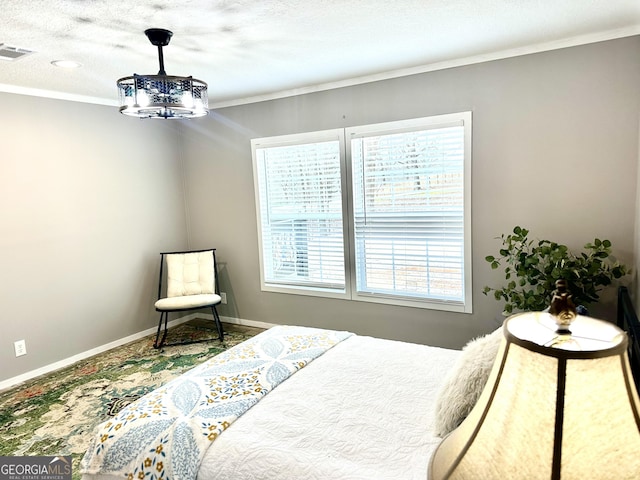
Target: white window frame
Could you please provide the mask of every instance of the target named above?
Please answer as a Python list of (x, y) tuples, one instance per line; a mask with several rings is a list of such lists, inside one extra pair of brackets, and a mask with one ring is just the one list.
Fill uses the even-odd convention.
[[(261, 291), (317, 296), (413, 307), (464, 313), (472, 313), (472, 260), (471, 209), (471, 161), (472, 139), (472, 112), (462, 112), (405, 120), (338, 129), (253, 139), (251, 140), (259, 249)], [(463, 207), (463, 228), (464, 254), (463, 265), (463, 301), (450, 301), (435, 299), (415, 299), (402, 296), (363, 293), (358, 293), (355, 263), (355, 238), (354, 213), (352, 181), (353, 177), (351, 151), (351, 139), (359, 136), (382, 135), (424, 129), (439, 128), (461, 124), (464, 128)], [(256, 150), (260, 148), (319, 142), (337, 139), (340, 143), (340, 155), (345, 281), (345, 288), (321, 288), (305, 286), (270, 284), (265, 279), (260, 196)]]
[[(270, 292), (296, 294), (334, 298), (349, 298), (350, 292), (348, 272), (348, 254), (349, 250), (348, 243), (346, 209), (346, 197), (344, 193), (346, 188), (346, 179), (344, 173), (346, 171), (344, 151), (344, 128), (320, 131), (253, 139), (251, 141), (257, 221), (261, 290)], [(262, 216), (262, 206), (260, 201), (259, 170), (257, 150), (263, 148), (281, 147), (307, 143), (316, 143), (335, 140), (339, 141), (342, 200), (343, 245), (345, 270), (344, 274), (345, 282), (345, 288), (315, 287), (300, 285), (285, 285), (278, 283), (271, 283), (266, 279), (265, 266), (265, 256), (261, 222)]]
[(471, 314), (472, 310), (471, 229), (471, 112), (462, 112), (421, 118), (346, 128), (345, 135), (347, 175), (350, 187), (349, 196), (349, 236), (350, 258), (356, 259), (355, 209), (353, 205), (353, 162), (351, 148), (351, 139), (373, 136), (449, 127), (454, 126), (462, 126), (464, 138), (463, 183), (463, 195), (464, 199), (463, 210), (463, 302), (436, 299), (414, 298), (389, 294), (358, 292), (356, 268), (352, 266), (350, 298), (354, 300), (458, 312)]

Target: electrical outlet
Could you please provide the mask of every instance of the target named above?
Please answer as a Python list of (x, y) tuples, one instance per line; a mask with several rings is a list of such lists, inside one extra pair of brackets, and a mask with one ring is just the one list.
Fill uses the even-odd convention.
[(18, 357), (24, 355), (26, 355), (27, 352), (26, 348), (26, 344), (25, 340), (21, 340), (14, 342), (15, 356)]
[(225, 292), (221, 292), (220, 294), (221, 298), (221, 303), (223, 304), (227, 304), (227, 296)]

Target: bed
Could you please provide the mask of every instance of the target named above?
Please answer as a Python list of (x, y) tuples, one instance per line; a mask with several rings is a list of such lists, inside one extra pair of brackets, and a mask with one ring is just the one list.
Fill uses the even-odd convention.
[[(83, 480), (98, 480), (131, 478), (192, 480), (343, 479), (426, 479), (430, 456), (443, 436), (457, 426), (472, 408), (484, 385), (501, 339), (501, 329), (472, 341), (461, 351), (387, 340), (313, 328), (280, 326), (274, 327), (215, 357), (123, 410), (116, 419), (99, 426), (83, 460)], [(618, 323), (626, 328), (633, 340), (634, 374), (637, 382), (640, 327), (627, 291), (620, 290)], [(192, 417), (190, 426), (173, 421), (186, 412)], [(161, 420), (171, 425), (164, 430), (153, 430)], [(242, 362), (251, 367), (242, 374), (239, 366)], [(260, 362), (268, 366), (267, 371), (257, 371)], [(203, 388), (193, 387), (198, 381), (204, 381)], [(220, 384), (220, 376), (233, 384)], [(241, 404), (247, 407), (241, 412), (236, 407)], [(142, 401), (142, 406), (135, 412), (135, 405)]]
[(617, 326), (628, 333), (629, 338), (628, 355), (637, 390), (640, 392), (640, 322), (637, 315), (627, 287), (622, 286), (618, 288), (617, 311)]
[[(167, 470), (167, 457), (159, 457), (155, 451), (150, 452), (147, 470), (133, 460), (126, 448), (111, 445), (112, 455), (99, 452), (101, 440), (113, 433), (116, 425), (128, 422), (130, 406), (98, 431), (83, 460), (83, 478), (96, 480), (119, 478), (171, 478), (184, 480), (188, 477), (201, 480), (222, 479), (290, 479), (364, 478), (425, 479), (431, 452), (441, 440), (433, 434), (434, 400), (446, 372), (452, 368), (459, 355), (459, 351), (311, 328), (279, 326), (270, 329), (235, 347), (214, 357), (206, 363), (219, 359), (223, 364), (255, 355), (261, 345), (267, 345), (269, 356), (282, 359), (283, 355), (273, 345), (288, 337), (312, 338), (326, 335), (342, 337), (311, 362), (289, 354), (284, 356), (306, 364), (280, 383), (237, 418), (220, 420), (223, 432), (208, 444), (199, 464), (191, 468), (171, 466)], [(161, 445), (158, 435), (150, 442), (134, 432), (151, 427), (134, 426), (126, 433), (126, 424), (116, 433), (123, 437), (130, 437), (135, 445), (148, 444), (143, 450), (150, 451)], [(179, 441), (174, 441), (173, 462), (184, 462), (176, 457), (192, 447), (182, 434)], [(184, 375), (166, 385), (170, 391), (159, 392), (165, 397), (174, 396), (175, 384), (185, 381)], [(187, 373), (194, 377), (201, 376), (208, 369), (202, 365)], [(105, 461), (116, 468), (110, 471), (102, 465)], [(154, 470), (161, 459), (164, 472)], [(158, 412), (160, 418), (171, 418), (171, 412), (164, 416)], [(218, 374), (230, 378), (228, 370)], [(146, 402), (153, 409), (155, 399)], [(200, 416), (209, 422), (209, 414)], [(148, 459), (140, 457), (138, 463)], [(165, 444), (162, 453), (168, 452)]]

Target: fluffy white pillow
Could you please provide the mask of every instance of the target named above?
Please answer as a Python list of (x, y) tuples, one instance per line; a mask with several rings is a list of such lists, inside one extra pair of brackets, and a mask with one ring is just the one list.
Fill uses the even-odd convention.
[(496, 357), (499, 346), (503, 337), (502, 326), (491, 333), (472, 340), (464, 347), (461, 354), (453, 368), (447, 375), (438, 395), (435, 407), (435, 434), (443, 437), (458, 427), (471, 411), (483, 390)]

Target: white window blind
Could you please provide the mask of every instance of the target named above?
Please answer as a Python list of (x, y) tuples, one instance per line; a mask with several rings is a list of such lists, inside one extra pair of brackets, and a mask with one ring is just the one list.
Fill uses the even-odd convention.
[(278, 138), (271, 141), (257, 141), (254, 146), (254, 155), (259, 195), (259, 218), (262, 252), (263, 284), (345, 290), (344, 247), (341, 176), (341, 141), (337, 138), (321, 141), (308, 141), (314, 136), (302, 135), (296, 143), (278, 144)]
[(442, 127), (438, 125), (390, 133), (359, 133), (357, 128), (350, 131), (353, 193), (353, 225), (355, 254), (356, 290), (358, 294), (409, 298), (461, 303), (465, 301), (465, 248), (464, 221), (465, 131), (462, 122)]
[(471, 165), (471, 111), (396, 122), (252, 140), (260, 258), (261, 288), (266, 291), (323, 296), (470, 313), (472, 308), (471, 287), (470, 179)]

